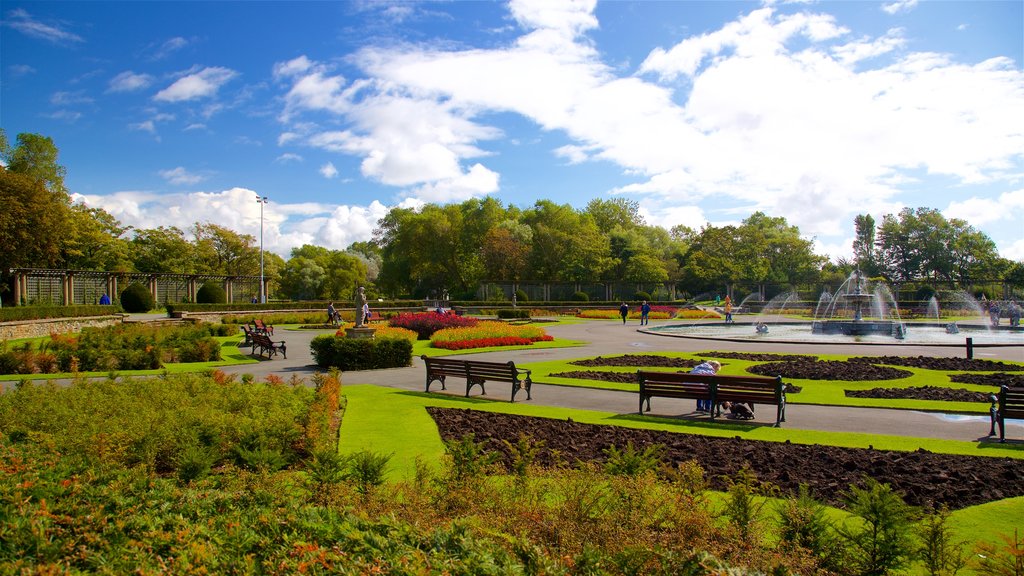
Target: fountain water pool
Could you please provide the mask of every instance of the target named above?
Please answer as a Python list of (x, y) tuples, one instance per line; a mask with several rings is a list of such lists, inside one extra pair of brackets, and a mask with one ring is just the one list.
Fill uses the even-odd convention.
[(950, 334), (945, 324), (926, 324), (906, 323), (904, 339), (895, 339), (888, 333), (863, 334), (850, 336), (812, 332), (809, 322), (778, 322), (770, 324), (768, 332), (758, 333), (752, 324), (703, 323), (651, 326), (645, 331), (653, 334), (704, 339), (740, 340), (764, 342), (836, 344), (930, 345), (963, 346), (968, 337), (976, 344), (996, 344), (1024, 346), (1024, 330), (989, 330), (983, 325), (959, 325), (960, 333)]

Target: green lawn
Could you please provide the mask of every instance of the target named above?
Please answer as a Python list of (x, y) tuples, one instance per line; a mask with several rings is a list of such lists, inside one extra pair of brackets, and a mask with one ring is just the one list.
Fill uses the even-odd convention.
[[(522, 402), (516, 403), (405, 391), (369, 385), (343, 385), (343, 393), (348, 402), (340, 432), (340, 452), (349, 453), (364, 449), (392, 455), (388, 471), (390, 480), (412, 479), (417, 459), (435, 468), (445, 451), (435, 424), (425, 410), (427, 406), (466, 408), (501, 413), (562, 419), (571, 418), (576, 422), (754, 439), (865, 448), (871, 444), (877, 449), (909, 451), (924, 448), (932, 452), (1024, 458), (1024, 451), (1013, 447), (979, 443), (864, 434), (790, 430), (727, 423), (711, 424), (542, 406)], [(1024, 516), (1024, 496), (963, 509), (952, 513), (951, 521), (961, 540), (999, 542), (998, 534), (1012, 534)], [(834, 514), (845, 516), (844, 512), (835, 509)]]
[[(832, 381), (786, 378), (785, 381), (802, 387), (802, 392), (787, 394), (787, 402), (794, 404), (811, 404), (905, 409), (954, 413), (988, 414), (989, 404), (974, 402), (953, 402), (899, 399), (879, 399), (846, 397), (844, 390), (863, 390), (875, 388), (903, 388), (925, 386), (944, 386), (988, 393), (996, 393), (996, 387), (951, 382), (946, 371), (898, 367), (912, 373), (911, 377), (889, 380), (851, 381)], [(600, 370), (634, 374), (635, 367), (586, 367), (570, 364), (578, 358), (528, 363), (521, 367), (532, 369), (533, 381), (542, 383), (627, 391), (638, 391), (638, 384), (625, 384), (550, 376), (553, 374), (570, 371)], [(746, 368), (763, 362), (723, 358), (721, 374), (748, 374)], [(712, 359), (715, 355), (706, 353), (656, 352), (660, 356), (689, 359)], [(820, 354), (816, 356), (823, 360), (847, 360), (852, 355)], [(649, 368), (653, 370), (676, 371), (671, 368)]]

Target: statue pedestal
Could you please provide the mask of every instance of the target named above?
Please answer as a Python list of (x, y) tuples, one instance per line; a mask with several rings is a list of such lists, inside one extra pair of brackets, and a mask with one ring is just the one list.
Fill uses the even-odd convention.
[(368, 339), (373, 338), (376, 331), (376, 328), (362, 327), (345, 328), (346, 338), (361, 339)]

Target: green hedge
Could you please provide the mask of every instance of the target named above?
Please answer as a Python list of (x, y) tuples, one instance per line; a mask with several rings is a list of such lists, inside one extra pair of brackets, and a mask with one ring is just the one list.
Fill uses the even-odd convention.
[(346, 338), (342, 336), (322, 335), (314, 338), (310, 345), (314, 361), (323, 368), (334, 367), (345, 371), (400, 367), (410, 366), (412, 362), (412, 343), (405, 339), (381, 338), (366, 339)]
[(109, 315), (123, 313), (122, 308), (118, 305), (77, 305), (75, 306), (21, 306), (0, 308), (0, 321), (35, 320), (39, 319), (84, 317)]
[(497, 309), (496, 314), (499, 319), (530, 319), (530, 309), (518, 308), (513, 309)]
[[(169, 315), (175, 312), (206, 312), (239, 311), (288, 310), (302, 310), (321, 309), (326, 311), (329, 301), (290, 301), (288, 302), (269, 302), (265, 304), (241, 303), (208, 304), (190, 303), (166, 303), (165, 307)], [(419, 307), (424, 305), (422, 300), (394, 300), (382, 302), (370, 302), (370, 306), (376, 315), (377, 308), (400, 307)], [(334, 301), (335, 307), (340, 310), (347, 308), (352, 309), (356, 306), (351, 302), (345, 301)]]

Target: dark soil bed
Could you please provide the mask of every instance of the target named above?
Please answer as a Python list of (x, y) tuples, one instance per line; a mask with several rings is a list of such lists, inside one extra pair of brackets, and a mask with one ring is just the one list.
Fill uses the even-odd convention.
[(1014, 387), (1024, 387), (1024, 374), (1009, 374), (1001, 372), (990, 374), (951, 374), (949, 377), (952, 382), (998, 386), (1006, 385)]
[(856, 362), (920, 368), (943, 371), (991, 371), (1020, 372), (1024, 371), (1024, 365), (1016, 365), (998, 361), (978, 359), (916, 356), (914, 357), (878, 356), (876, 357), (858, 357), (850, 358), (849, 362)]
[(638, 384), (636, 373), (629, 373), (606, 371), (570, 371), (550, 374), (551, 377), (573, 378), (595, 380), (608, 382)]
[(607, 357), (600, 357), (570, 362), (570, 364), (587, 367), (613, 366), (620, 367), (665, 367), (692, 368), (699, 364), (700, 360), (681, 359), (649, 354), (626, 354), (621, 356)]
[(874, 388), (867, 390), (845, 390), (845, 396), (850, 397), (888, 399), (904, 399), (973, 402), (989, 402), (990, 393), (971, 391), (964, 389), (956, 389), (933, 386), (922, 386), (918, 387), (896, 388)]
[(790, 361), (816, 360), (816, 356), (808, 355), (780, 354), (766, 353), (751, 353), (737, 352), (715, 351), (710, 351), (701, 354), (707, 357), (716, 359), (723, 358), (763, 362)]
[(888, 380), (906, 378), (912, 376), (911, 372), (885, 366), (879, 366), (863, 362), (831, 361), (823, 361), (810, 359), (760, 364), (747, 368), (748, 372), (764, 376), (781, 376), (785, 378), (792, 378), (822, 380), (859, 381), (876, 380)]
[(922, 450), (910, 453), (709, 437), (688, 434), (576, 423), (567, 421), (466, 410), (428, 407), (444, 440), (457, 440), (470, 433), (489, 450), (500, 452), (507, 466), (511, 463), (510, 453), (501, 440), (515, 442), (523, 432), (544, 445), (537, 458), (541, 465), (556, 465), (557, 454), (571, 463), (579, 461), (605, 461), (605, 451), (611, 446), (624, 447), (630, 442), (640, 448), (659, 443), (665, 446), (666, 461), (672, 464), (695, 459), (703, 468), (712, 488), (722, 490), (728, 488), (728, 482), (746, 463), (761, 481), (773, 483), (784, 494), (795, 494), (801, 483), (806, 483), (817, 499), (838, 506), (850, 486), (868, 476), (890, 485), (912, 505), (945, 505), (954, 510), (1001, 499), (1024, 495), (1024, 460), (935, 454)]

